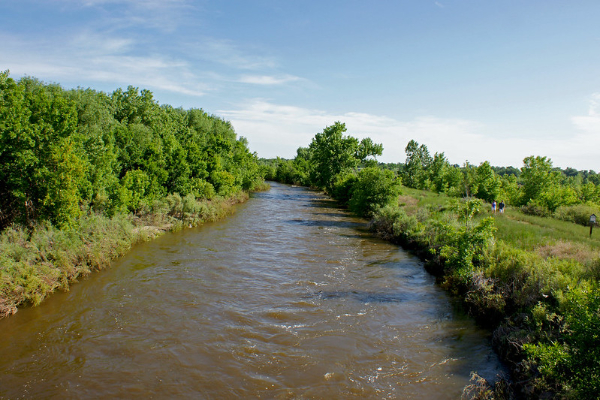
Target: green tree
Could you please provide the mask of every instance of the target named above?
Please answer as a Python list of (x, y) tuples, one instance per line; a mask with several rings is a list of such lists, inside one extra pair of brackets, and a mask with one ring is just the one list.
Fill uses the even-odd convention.
[(31, 77), (22, 78), (17, 84), (4, 72), (0, 77), (1, 114), (0, 133), (1, 184), (0, 190), (3, 194), (3, 205), (2, 216), (5, 224), (16, 220), (30, 225), (38, 219), (46, 219), (61, 226), (69, 225), (75, 221), (80, 213), (80, 191), (85, 186), (82, 138), (77, 132), (77, 117), (75, 103), (66, 97), (64, 91), (58, 85), (46, 85)]
[(429, 180), (432, 185), (432, 189), (439, 193), (442, 193), (447, 191), (450, 184), (448, 177), (448, 171), (450, 167), (449, 163), (445, 157), (444, 153), (438, 153), (436, 152), (431, 163), (429, 167)]
[(482, 255), (484, 250), (493, 240), (493, 236), (495, 229), (494, 220), (491, 216), (474, 223), (474, 216), (480, 211), (483, 202), (479, 199), (468, 199), (462, 202), (457, 200), (450, 206), (458, 214), (458, 220), (463, 224), (457, 229), (454, 225), (446, 224), (445, 229), (447, 237), (447, 243), (440, 249), (440, 255), (445, 259), (447, 267), (456, 271), (456, 275), (466, 280), (470, 279), (470, 273), (473, 269), (474, 265), (474, 261), (478, 261)]
[(417, 144), (419, 143), (412, 139), (407, 145), (405, 149), (406, 155), (406, 159), (402, 175), (403, 184), (409, 187), (419, 189), (424, 189), (429, 187), (429, 176), (428, 169), (433, 160), (432, 159), (426, 146)]
[(476, 169), (473, 194), (475, 194), (477, 197), (490, 203), (498, 198), (501, 185), (500, 179), (496, 175), (493, 170), (488, 161), (485, 161)]
[(312, 168), (310, 172), (311, 183), (317, 187), (328, 190), (331, 189), (335, 176), (341, 172), (349, 169), (356, 168), (360, 162), (364, 161), (370, 156), (381, 155), (384, 147), (380, 144), (374, 144), (371, 139), (367, 138), (359, 142), (357, 138), (342, 135), (346, 130), (345, 124), (340, 122), (335, 122), (334, 125), (325, 128), (322, 133), (317, 133), (309, 145)]
[(513, 174), (506, 174), (501, 177), (500, 186), (500, 191), (497, 199), (503, 200), (509, 204), (519, 204), (520, 198), (521, 200), (519, 185), (517, 180), (517, 176)]
[(377, 167), (369, 167), (360, 171), (353, 186), (352, 193), (349, 203), (350, 210), (361, 216), (370, 217), (379, 208), (393, 203), (397, 204), (401, 186), (400, 179), (394, 176), (393, 172), (389, 170), (383, 170)]
[(560, 173), (552, 170), (552, 161), (546, 157), (535, 156), (529, 156), (523, 160), (524, 165), (521, 169), (520, 179), (522, 183), (522, 187), (520, 203), (522, 205), (528, 204), (529, 202), (538, 200), (541, 194), (557, 185), (560, 177)]
[(149, 185), (149, 179), (146, 173), (140, 170), (133, 170), (127, 172), (123, 178), (121, 183), (120, 200), (124, 206), (128, 208), (131, 212), (137, 213), (143, 205)]
[(118, 151), (115, 147), (114, 129), (120, 124), (114, 119), (114, 112), (111, 98), (107, 94), (89, 89), (75, 89), (66, 93), (76, 104), (78, 119), (78, 131), (82, 138), (84, 151), (86, 184), (82, 189), (82, 200), (91, 203), (96, 210), (102, 210), (106, 205), (111, 188), (118, 184), (120, 167), (118, 161)]

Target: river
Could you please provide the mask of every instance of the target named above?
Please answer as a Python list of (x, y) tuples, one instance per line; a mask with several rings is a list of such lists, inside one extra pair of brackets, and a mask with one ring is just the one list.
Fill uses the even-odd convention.
[(400, 248), (372, 236), (363, 220), (353, 218), (325, 197), (313, 191), (274, 183), (269, 192), (257, 193), (225, 220), (163, 236), (150, 242), (141, 243), (107, 269), (72, 286), (70, 291), (53, 294), (38, 307), (29, 307), (0, 322), (0, 398), (70, 399), (91, 398), (155, 399), (176, 398), (211, 399), (261, 398), (266, 399), (458, 399), (473, 370), (490, 379), (503, 370), (490, 346), (488, 335), (460, 312), (415, 257)]

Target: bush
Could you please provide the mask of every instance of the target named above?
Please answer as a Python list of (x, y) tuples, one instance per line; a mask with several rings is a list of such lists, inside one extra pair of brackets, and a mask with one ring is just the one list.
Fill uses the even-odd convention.
[(376, 167), (370, 167), (362, 170), (358, 173), (357, 180), (353, 187), (352, 196), (349, 202), (350, 210), (360, 216), (371, 217), (376, 209), (392, 203), (397, 202), (400, 191), (400, 180), (394, 176), (393, 172), (389, 170), (382, 170)]
[(598, 208), (590, 205), (580, 204), (579, 205), (563, 206), (558, 207), (554, 213), (554, 218), (566, 221), (573, 222), (580, 225), (587, 226), (589, 225), (589, 219), (592, 214), (598, 213)]
[(71, 282), (77, 280), (79, 276), (88, 274), (92, 270), (101, 269), (108, 265), (111, 260), (123, 254), (138, 238), (133, 232), (133, 226), (127, 218), (121, 215), (111, 219), (98, 215), (92, 215), (78, 219), (76, 228), (59, 229), (48, 224), (34, 226), (30, 233), (23, 227), (9, 227), (0, 234), (0, 319), (17, 312), (17, 306), (27, 303), (37, 305), (50, 293), (59, 288), (66, 289)]
[(545, 206), (532, 201), (528, 203), (528, 204), (521, 207), (521, 210), (524, 214), (537, 216), (544, 217), (548, 217), (552, 215), (551, 211)]
[(546, 333), (541, 336), (545, 338), (538, 343), (524, 345), (524, 351), (535, 361), (530, 365), (540, 371), (540, 376), (536, 378), (535, 385), (542, 389), (553, 387), (565, 398), (579, 398), (583, 399), (600, 398), (600, 347), (597, 343), (600, 339), (600, 295), (597, 284), (584, 283), (577, 286), (565, 293), (560, 303), (562, 317), (540, 305), (533, 314), (537, 325), (539, 329), (554, 325), (554, 335), (550, 336)]
[(354, 186), (358, 179), (356, 174), (352, 172), (343, 173), (337, 174), (334, 178), (330, 195), (342, 205), (347, 206), (352, 196)]
[(216, 196), (216, 192), (212, 184), (204, 180), (197, 178), (192, 179), (193, 185), (192, 192), (196, 198), (210, 200)]

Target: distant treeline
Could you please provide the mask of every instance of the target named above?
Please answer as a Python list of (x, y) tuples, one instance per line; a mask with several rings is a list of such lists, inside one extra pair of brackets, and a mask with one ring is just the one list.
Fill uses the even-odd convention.
[(209, 199), (215, 196), (228, 196), (242, 189), (247, 190), (261, 182), (256, 155), (250, 152), (245, 138), (237, 138), (231, 123), (198, 109), (185, 110), (157, 104), (150, 91), (129, 87), (126, 91), (119, 89), (110, 94), (90, 89), (66, 90), (56, 84), (47, 84), (29, 76), (14, 81), (7, 71), (0, 73), (0, 230), (14, 223), (30, 226), (40, 221), (48, 221), (59, 227), (69, 227), (81, 215), (92, 210), (109, 216), (119, 213), (137, 213), (149, 208), (155, 200), (177, 192), (181, 197), (192, 196), (198, 199)]
[[(354, 164), (343, 166), (339, 172), (347, 175), (349, 165), (356, 173), (360, 167), (378, 165), (380, 169), (392, 171), (401, 181), (403, 185), (411, 188), (429, 190), (458, 198), (467, 197), (475, 197), (490, 203), (503, 201), (508, 205), (519, 207), (525, 212), (532, 215), (551, 216), (587, 225), (591, 211), (600, 207), (600, 175), (593, 171), (578, 171), (572, 168), (562, 169), (553, 167), (552, 162), (549, 158), (540, 156), (530, 156), (524, 159), (521, 169), (513, 167), (493, 167), (486, 161), (477, 166), (467, 162), (462, 166), (450, 163), (443, 153), (430, 154), (426, 145), (411, 140), (405, 148), (406, 156), (405, 162), (378, 164), (372, 159), (355, 158)], [(292, 160), (277, 159), (273, 160), (260, 160), (268, 178), (284, 182), (318, 187), (324, 189), (334, 190), (333, 180), (327, 184), (313, 179), (318, 169), (319, 163), (315, 161), (314, 146), (299, 148), (296, 157)]]

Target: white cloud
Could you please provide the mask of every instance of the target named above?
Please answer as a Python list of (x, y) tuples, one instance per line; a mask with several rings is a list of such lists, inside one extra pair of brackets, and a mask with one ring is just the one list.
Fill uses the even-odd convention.
[(431, 152), (444, 151), (448, 157), (461, 157), (459, 162), (465, 161), (460, 146), (456, 145), (456, 141), (470, 140), (477, 135), (472, 132), (480, 125), (471, 121), (459, 120), (446, 120), (429, 117), (419, 118), (409, 122), (404, 122), (383, 116), (351, 112), (340, 114), (333, 114), (318, 110), (273, 104), (261, 99), (254, 99), (234, 110), (219, 110), (218, 114), (231, 121), (239, 135), (247, 137), (253, 150), (258, 152), (259, 156), (268, 158), (278, 156), (293, 158), (298, 147), (308, 145), (316, 133), (337, 121), (344, 122), (348, 130), (346, 134), (359, 138), (370, 137), (375, 141), (384, 145), (384, 153), (379, 161), (392, 162), (403, 161), (405, 157), (404, 148), (410, 139), (414, 139), (428, 146)]
[(403, 162), (405, 158), (405, 146), (412, 139), (427, 146), (431, 153), (443, 152), (451, 163), (462, 164), (466, 161), (476, 165), (488, 160), (492, 165), (521, 167), (523, 159), (531, 155), (548, 156), (556, 166), (590, 169), (594, 162), (593, 153), (599, 148), (600, 116), (591, 121), (589, 116), (579, 121), (587, 128), (595, 131), (594, 148), (585, 147), (586, 135), (577, 135), (574, 140), (550, 138), (545, 140), (527, 138), (507, 139), (501, 136), (485, 135), (489, 128), (475, 120), (453, 119), (424, 116), (405, 121), (384, 116), (352, 112), (334, 114), (319, 110), (273, 104), (261, 99), (253, 99), (233, 110), (219, 110), (218, 114), (231, 121), (238, 135), (248, 138), (251, 149), (261, 157), (272, 158), (277, 156), (293, 158), (298, 147), (307, 147), (315, 134), (337, 121), (344, 122), (348, 130), (346, 134), (359, 138), (369, 137), (384, 146), (384, 152), (378, 161), (389, 162)]
[(581, 116), (575, 116), (570, 119), (578, 131), (573, 137), (569, 138), (562, 151), (579, 160), (579, 163), (592, 166), (596, 165), (596, 167), (588, 167), (585, 169), (590, 169), (600, 170), (600, 93), (595, 93), (590, 96), (588, 114)]
[[(195, 2), (188, 0), (60, 0), (71, 6), (78, 6), (86, 8), (94, 8), (107, 11), (107, 5), (113, 8), (118, 7), (118, 11), (107, 13), (109, 17), (103, 20), (104, 27), (110, 26), (114, 29), (121, 29), (133, 26), (156, 29), (165, 32), (171, 32), (175, 30), (181, 22), (192, 10), (196, 9)], [(98, 21), (102, 21), (101, 14)]]
[(134, 39), (106, 35), (97, 33), (88, 30), (86, 31), (81, 31), (71, 40), (68, 46), (81, 55), (83, 53), (98, 56), (126, 53), (134, 49), (135, 45)]
[(9, 69), (14, 77), (30, 75), (43, 80), (58, 81), (62, 83), (76, 79), (75, 85), (84, 85), (101, 82), (113, 85), (132, 85), (195, 96), (203, 96), (209, 88), (201, 79), (191, 72), (187, 62), (179, 59), (172, 59), (165, 56), (152, 54), (143, 56), (130, 55), (129, 49), (136, 46), (134, 41), (116, 36), (102, 35), (86, 31), (59, 47), (49, 45), (55, 38), (49, 38), (48, 43), (38, 40), (34, 42), (17, 37), (0, 34), (0, 70)]

